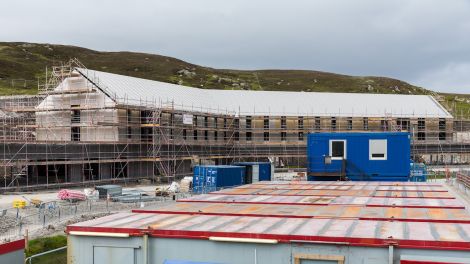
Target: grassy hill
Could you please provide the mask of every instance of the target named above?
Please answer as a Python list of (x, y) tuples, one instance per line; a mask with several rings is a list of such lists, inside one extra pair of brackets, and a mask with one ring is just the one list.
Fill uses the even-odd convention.
[[(0, 95), (21, 94), (36, 94), (38, 82), (44, 82), (46, 67), (50, 67), (67, 61), (71, 58), (78, 58), (87, 68), (131, 76), (209, 89), (237, 89), (260, 90), (297, 91), (386, 93), (403, 94), (428, 94), (437, 95), (433, 92), (393, 78), (365, 76), (350, 76), (324, 72), (300, 70), (256, 70), (252, 71), (221, 69), (216, 69), (197, 65), (173, 58), (160, 55), (130, 52), (101, 52), (73, 46), (25, 43), (10, 43), (0, 42)], [(455, 94), (442, 96), (451, 110), (455, 105)], [(459, 101), (459, 107), (468, 103)]]

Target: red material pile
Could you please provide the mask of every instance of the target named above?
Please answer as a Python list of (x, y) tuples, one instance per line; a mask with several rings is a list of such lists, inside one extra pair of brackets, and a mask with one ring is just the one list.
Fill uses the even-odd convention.
[(68, 189), (63, 189), (58, 192), (58, 198), (62, 200), (85, 200), (86, 198), (85, 194), (79, 191), (67, 190)]

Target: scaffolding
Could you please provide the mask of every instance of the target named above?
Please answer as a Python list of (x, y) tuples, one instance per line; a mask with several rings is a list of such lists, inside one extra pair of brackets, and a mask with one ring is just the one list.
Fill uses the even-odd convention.
[(190, 175), (193, 166), (199, 164), (229, 164), (235, 161), (269, 161), (286, 168), (306, 168), (306, 142), (308, 133), (323, 132), (406, 131), (413, 132), (413, 154), (424, 158), (429, 162), (470, 163), (470, 120), (456, 118), (450, 119), (422, 116), (414, 118), (391, 116), (386, 113), (381, 117), (358, 117), (357, 113), (352, 117), (346, 117), (340, 109), (337, 116), (318, 113), (300, 113), (282, 115), (255, 111), (248, 113), (181, 105), (172, 100), (154, 101), (143, 99), (138, 101), (119, 97), (95, 76), (79, 73), (88, 71), (78, 60), (72, 60), (68, 63), (49, 70), (45, 85), (38, 86), (39, 96), (0, 98), (3, 150), (3, 154), (0, 160), (2, 190), (97, 184), (105, 182), (128, 182), (143, 179), (167, 182)]

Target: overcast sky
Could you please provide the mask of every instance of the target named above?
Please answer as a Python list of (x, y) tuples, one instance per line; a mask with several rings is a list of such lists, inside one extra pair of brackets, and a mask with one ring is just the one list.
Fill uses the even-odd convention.
[(372, 75), (398, 78), (420, 86), (439, 91), (470, 93), (470, 0), (298, 0), (135, 0), (131, 1), (91, 0), (70, 1), (56, 0), (3, 1), (0, 19), (0, 41), (20, 41), (76, 45), (104, 51), (136, 51), (154, 53), (175, 57), (192, 63), (219, 68), (254, 69), (302, 69), (317, 70), (354, 75)]

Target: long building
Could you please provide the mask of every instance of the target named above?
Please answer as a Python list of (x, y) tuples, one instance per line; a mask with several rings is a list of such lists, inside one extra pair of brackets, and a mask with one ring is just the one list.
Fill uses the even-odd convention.
[(306, 135), (313, 132), (358, 131), (410, 131), (413, 136), (413, 154), (427, 155), (428, 159), (438, 160), (441, 154), (446, 153), (457, 162), (467, 162), (467, 155), (458, 155), (469, 152), (467, 145), (454, 142), (453, 116), (430, 95), (369, 94), (227, 90), (208, 90), (108, 73), (86, 69), (83, 65), (55, 67), (45, 87), (41, 87), (41, 95), (27, 98), (12, 98), (2, 100), (3, 122), (3, 146), (1, 174), (4, 188), (80, 183), (94, 181), (152, 179), (168, 179), (189, 174), (194, 164), (223, 164), (242, 160), (273, 161), (276, 165), (306, 167)]

